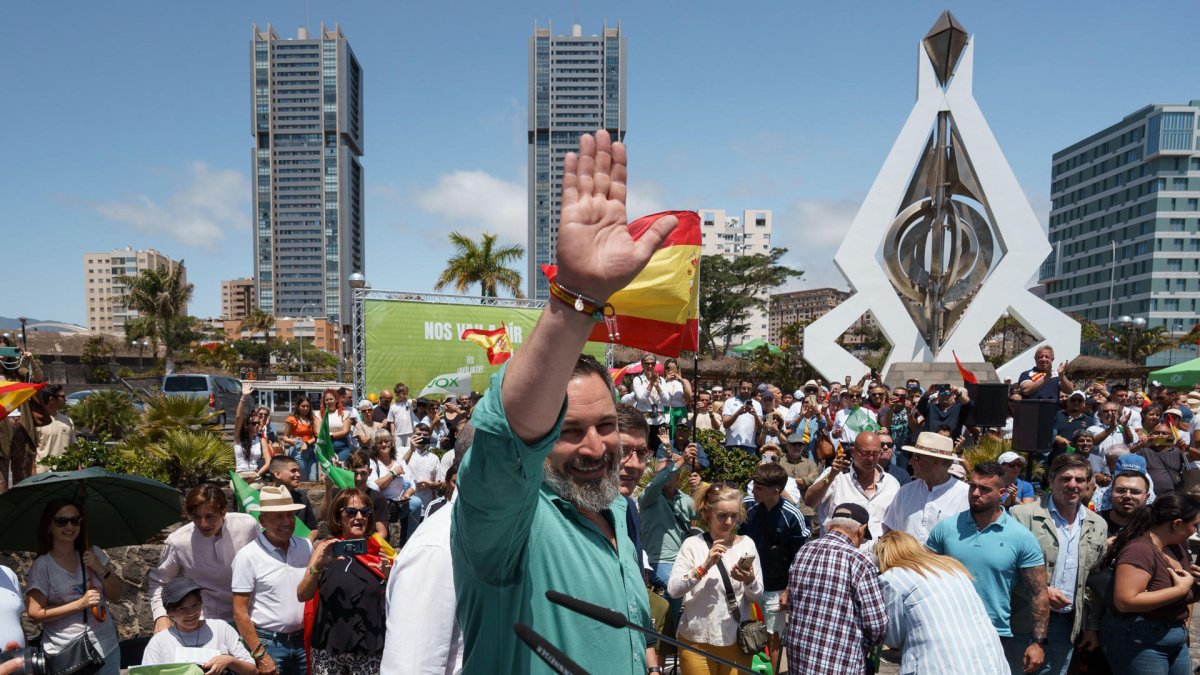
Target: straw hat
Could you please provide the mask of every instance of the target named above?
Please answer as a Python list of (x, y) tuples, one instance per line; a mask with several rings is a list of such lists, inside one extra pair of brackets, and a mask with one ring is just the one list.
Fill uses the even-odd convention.
[(305, 506), (294, 502), (290, 493), (284, 486), (266, 486), (260, 490), (259, 513), (284, 512), (296, 512), (304, 510)]
[(915, 444), (903, 446), (903, 450), (910, 452), (938, 458), (961, 462), (963, 460), (954, 453), (954, 443), (951, 438), (932, 432), (920, 432)]

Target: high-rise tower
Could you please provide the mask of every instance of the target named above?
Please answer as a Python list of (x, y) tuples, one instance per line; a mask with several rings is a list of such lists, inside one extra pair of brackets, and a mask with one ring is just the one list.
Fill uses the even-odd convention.
[(574, 24), (570, 35), (552, 35), (552, 28), (536, 28), (529, 42), (529, 156), (528, 184), (529, 190), (527, 263), (528, 267), (528, 297), (536, 299), (548, 299), (548, 285), (540, 270), (541, 264), (555, 264), (559, 212), (561, 203), (562, 160), (566, 153), (577, 149), (579, 135), (604, 128), (617, 140), (623, 141), (626, 129), (625, 101), (626, 83), (626, 42), (618, 27), (614, 29), (604, 28), (601, 35), (584, 36), (580, 25)]
[(327, 317), (334, 325), (349, 326), (352, 296), (346, 277), (355, 272), (364, 272), (363, 175), (360, 159), (363, 153), (363, 76), (361, 67), (339, 27), (328, 31), (324, 25), (314, 38), (302, 27), (294, 39), (281, 39), (269, 25), (264, 32), (254, 27), (251, 52), (253, 162), (254, 172), (254, 273), (258, 307), (272, 315)]

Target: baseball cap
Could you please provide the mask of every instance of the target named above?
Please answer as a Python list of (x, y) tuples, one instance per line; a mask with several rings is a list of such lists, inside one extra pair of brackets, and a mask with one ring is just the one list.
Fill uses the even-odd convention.
[[(866, 509), (859, 504), (847, 502), (839, 505), (834, 509), (830, 517), (833, 518), (847, 518), (853, 520), (861, 525), (869, 525), (869, 515)], [(864, 537), (864, 541), (872, 539), (872, 535), (869, 528), (868, 528)]]
[(1085, 400), (1087, 399), (1085, 392), (1078, 390), (1074, 390), (1067, 399), (1074, 398), (1077, 396)]
[(197, 583), (190, 578), (185, 576), (181, 576), (170, 579), (162, 588), (162, 600), (164, 605), (172, 605), (180, 602), (189, 594), (195, 591), (203, 589)]
[(1145, 458), (1140, 455), (1132, 453), (1120, 456), (1117, 460), (1114, 467), (1114, 475), (1123, 471), (1136, 471), (1144, 475), (1148, 474)]
[(1024, 458), (1015, 452), (1008, 451), (1001, 454), (996, 461), (1002, 465), (1018, 462), (1024, 463)]

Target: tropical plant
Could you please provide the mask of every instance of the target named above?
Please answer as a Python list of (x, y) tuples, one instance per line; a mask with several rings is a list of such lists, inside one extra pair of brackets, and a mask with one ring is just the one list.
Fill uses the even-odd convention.
[[(985, 360), (997, 367), (1004, 364), (1013, 356), (1018, 354), (1034, 344), (1038, 340), (1014, 317), (1005, 313), (995, 322), (985, 337), (984, 342), (991, 346), (991, 350), (985, 350)], [(994, 351), (999, 342), (999, 352)]]
[(298, 338), (294, 341), (272, 340), (270, 344), (270, 353), (275, 359), (276, 365), (288, 372), (326, 372), (336, 369), (338, 362), (338, 357), (313, 347), (311, 341), (306, 342), (308, 346), (301, 346), (303, 338)]
[(700, 471), (702, 478), (709, 483), (729, 482), (741, 489), (745, 487), (751, 479), (759, 462), (757, 458), (736, 447), (732, 448), (725, 446), (720, 435), (713, 430), (699, 429), (694, 434), (695, 441), (702, 446), (709, 459), (709, 467)]
[(789, 392), (799, 389), (802, 383), (815, 375), (808, 363), (803, 359), (803, 332), (807, 322), (795, 322), (781, 328), (780, 351), (774, 352), (764, 345), (755, 350), (749, 359), (750, 373), (755, 381), (770, 382), (780, 387), (782, 391)]
[(189, 430), (219, 435), (220, 429), (215, 425), (219, 414), (209, 408), (207, 399), (175, 395), (168, 395), (146, 399), (141, 434), (156, 442), (169, 431)]
[(126, 392), (118, 389), (96, 390), (78, 404), (67, 409), (68, 415), (79, 429), (88, 431), (86, 435), (94, 437), (104, 437), (118, 441), (136, 430), (140, 417), (134, 405), (134, 398)]
[(272, 353), (272, 348), (270, 343), (246, 339), (240, 339), (233, 342), (232, 346), (239, 354), (242, 360), (247, 360), (256, 362), (264, 370), (269, 366)]
[(788, 252), (786, 248), (773, 248), (770, 253), (739, 256), (731, 260), (719, 255), (705, 255), (701, 257), (699, 278), (702, 285), (699, 304), (699, 315), (702, 337), (712, 356), (728, 355), (733, 338), (747, 332), (750, 312), (755, 309), (766, 311), (768, 293), (782, 288), (790, 278), (800, 278), (804, 272), (778, 264), (779, 259)]
[(482, 297), (497, 297), (497, 289), (502, 288), (517, 298), (524, 298), (521, 288), (522, 278), (520, 272), (506, 265), (519, 260), (525, 255), (524, 247), (517, 244), (496, 247), (497, 235), (483, 232), (480, 244), (460, 232), (450, 232), (449, 239), (456, 252), (447, 262), (435, 285), (435, 290), (441, 290), (450, 285), (460, 294), (465, 293), (470, 285), (478, 282)]
[(104, 383), (110, 381), (112, 374), (108, 367), (111, 358), (116, 352), (116, 348), (105, 335), (93, 335), (87, 339), (81, 352), (80, 360), (85, 369), (86, 378), (89, 382)]
[(191, 351), (193, 361), (200, 366), (215, 368), (228, 372), (236, 372), (238, 364), (241, 360), (241, 355), (235, 347), (226, 343), (211, 342), (203, 344), (194, 345)]
[(275, 320), (273, 315), (264, 311), (260, 308), (254, 308), (242, 321), (240, 327), (242, 331), (248, 332), (252, 335), (257, 332), (261, 332), (263, 337), (263, 344), (268, 343), (270, 330), (275, 327)]
[(1182, 347), (1190, 345), (1200, 346), (1200, 323), (1198, 323), (1192, 327), (1191, 330), (1178, 339), (1178, 346)]
[(94, 439), (80, 438), (66, 448), (63, 454), (46, 458), (42, 462), (52, 471), (72, 471), (92, 467), (100, 467), (116, 473), (142, 476), (162, 481), (167, 480), (168, 476), (160, 463), (144, 454), (125, 452), (122, 445), (110, 443), (106, 437), (101, 436)]
[(1099, 343), (1099, 349), (1121, 359), (1130, 359), (1134, 364), (1143, 365), (1149, 356), (1168, 350), (1174, 347), (1176, 343), (1170, 336), (1165, 327), (1160, 326), (1150, 328), (1138, 331), (1108, 331), (1106, 338)]
[[(185, 490), (204, 482), (225, 477), (235, 466), (232, 447), (219, 436), (209, 433), (187, 430), (173, 430), (165, 433), (159, 440), (145, 444), (141, 448), (148, 456), (160, 463), (167, 476), (167, 482)], [(135, 451), (129, 447), (127, 454)]]
[(146, 321), (138, 324), (137, 331), (144, 332), (152, 341), (156, 349), (160, 341), (164, 347), (167, 372), (174, 372), (173, 353), (188, 341), (193, 334), (193, 320), (185, 315), (185, 309), (193, 294), (193, 284), (184, 281), (184, 261), (160, 269), (143, 269), (136, 276), (122, 275), (115, 280), (126, 287), (120, 298), (121, 303), (139, 312)]

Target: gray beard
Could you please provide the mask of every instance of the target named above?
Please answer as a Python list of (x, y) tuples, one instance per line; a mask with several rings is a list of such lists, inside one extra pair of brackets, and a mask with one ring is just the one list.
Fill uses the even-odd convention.
[(611, 470), (600, 479), (593, 481), (581, 481), (555, 469), (547, 458), (544, 464), (544, 482), (563, 499), (575, 505), (578, 509), (598, 512), (608, 508), (619, 493), (619, 462), (611, 461)]

